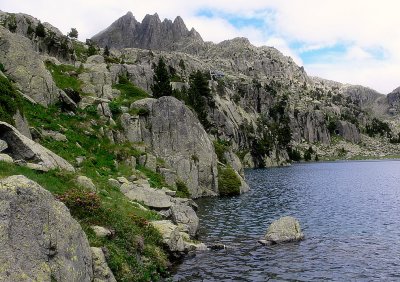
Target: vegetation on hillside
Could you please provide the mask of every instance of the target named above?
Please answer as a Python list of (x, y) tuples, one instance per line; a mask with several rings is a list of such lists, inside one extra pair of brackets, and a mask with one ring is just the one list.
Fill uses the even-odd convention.
[(151, 88), (153, 95), (154, 98), (159, 98), (163, 96), (171, 96), (172, 94), (172, 88), (170, 84), (171, 78), (170, 74), (169, 74), (165, 63), (163, 57), (160, 57), (158, 63), (159, 64), (154, 65), (154, 74), (153, 78), (154, 82)]
[(225, 167), (219, 166), (218, 171), (218, 186), (219, 192), (221, 196), (229, 196), (240, 195), (240, 192), (241, 182), (239, 178), (233, 168), (229, 166)]
[(18, 109), (21, 113), (23, 112), (22, 107), (22, 97), (18, 93), (9, 80), (5, 77), (0, 75), (0, 120), (8, 123), (14, 125), (14, 121), (13, 116), (17, 113)]

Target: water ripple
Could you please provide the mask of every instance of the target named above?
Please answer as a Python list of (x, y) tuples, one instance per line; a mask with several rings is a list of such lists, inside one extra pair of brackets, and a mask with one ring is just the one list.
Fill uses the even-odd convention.
[[(308, 164), (301, 164), (286, 168), (278, 168), (246, 171), (246, 176), (252, 190), (248, 193), (235, 198), (215, 198), (199, 200), (200, 239), (208, 243), (222, 242), (230, 247), (226, 250), (205, 252), (186, 259), (176, 270), (173, 281), (374, 281), (400, 281), (400, 275), (400, 161), (363, 161)], [(257, 244), (257, 240), (264, 234), (268, 225), (275, 219), (285, 215), (293, 215), (300, 220), (306, 237), (305, 241), (279, 246), (264, 247)]]

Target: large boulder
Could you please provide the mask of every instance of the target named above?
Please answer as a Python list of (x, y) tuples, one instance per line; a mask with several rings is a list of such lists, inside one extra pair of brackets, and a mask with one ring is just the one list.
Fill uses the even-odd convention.
[(44, 64), (39, 54), (34, 51), (31, 41), (21, 35), (12, 33), (0, 25), (0, 61), (4, 66), (7, 76), (11, 79), (16, 82), (18, 88), (22, 89), (26, 95), (33, 99), (36, 102), (46, 106), (59, 100), (60, 91), (56, 86), (50, 74), (46, 69)]
[(0, 180), (0, 281), (92, 281), (93, 275), (91, 250), (85, 234), (77, 221), (73, 219), (65, 205), (54, 198), (51, 193), (45, 190), (39, 185), (23, 176), (17, 175)]
[(11, 156), (15, 160), (22, 160), (34, 164), (34, 167), (38, 168), (45, 171), (58, 168), (72, 172), (75, 171), (74, 167), (64, 159), (47, 149), (23, 135), (17, 130), (12, 126), (4, 122), (0, 122), (0, 139), (4, 140), (8, 144), (8, 148), (5, 152)]
[(94, 277), (93, 282), (116, 282), (116, 280), (112, 272), (107, 264), (103, 250), (101, 248), (93, 247), (91, 249), (92, 253), (93, 263), (93, 273)]
[(358, 143), (361, 141), (361, 137), (360, 132), (357, 127), (353, 124), (349, 122), (340, 120), (341, 121), (337, 121), (335, 131), (338, 135), (342, 136), (345, 140), (354, 143)]
[(151, 208), (158, 209), (166, 209), (170, 208), (173, 204), (171, 196), (166, 195), (164, 191), (151, 188), (149, 185), (138, 183), (123, 183), (120, 188), (121, 192), (127, 197), (132, 200), (142, 202), (146, 205)]
[(199, 223), (199, 219), (196, 213), (193, 208), (189, 205), (181, 204), (177, 204), (173, 206), (172, 206), (170, 210), (171, 210), (171, 216), (174, 223), (183, 228), (184, 229), (180, 231), (188, 232), (189, 236), (195, 236), (197, 232)]
[(179, 256), (181, 254), (185, 251), (185, 246), (184, 239), (181, 232), (180, 233), (179, 227), (168, 220), (161, 220), (157, 221), (152, 221), (151, 224), (161, 235), (163, 239), (164, 244), (168, 247), (169, 251), (174, 254)]
[(298, 241), (304, 239), (304, 235), (301, 231), (300, 224), (298, 220), (290, 216), (286, 216), (272, 222), (267, 231), (265, 235), (265, 240), (260, 240), (261, 243), (269, 245), (274, 244), (278, 244), (287, 242)]
[[(122, 124), (126, 133), (127, 138), (135, 142), (142, 141), (151, 148), (155, 155), (165, 160), (167, 164), (177, 172), (178, 178), (185, 182), (189, 189), (192, 197), (198, 197), (202, 196), (213, 195), (218, 191), (217, 186), (217, 157), (214, 151), (214, 147), (207, 134), (195, 115), (180, 101), (172, 97), (162, 97), (158, 99), (147, 98), (136, 102), (131, 106), (135, 108), (145, 109), (148, 114), (139, 116), (139, 124), (137, 124), (137, 117), (132, 118), (133, 124), (130, 125), (125, 115), (125, 120)], [(130, 131), (134, 127), (135, 136), (132, 136)]]

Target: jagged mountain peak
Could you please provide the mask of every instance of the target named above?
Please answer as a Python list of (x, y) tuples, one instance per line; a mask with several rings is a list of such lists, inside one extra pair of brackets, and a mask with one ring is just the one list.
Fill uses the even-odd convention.
[(134, 18), (133, 13), (130, 11), (128, 11), (125, 16), (126, 17)]
[(161, 23), (161, 21), (158, 14), (156, 12), (154, 15), (146, 14), (142, 22), (142, 24), (149, 22), (154, 22)]
[(167, 19), (161, 21), (159, 15), (156, 13), (152, 15), (148, 14), (144, 17), (141, 23), (137, 21), (131, 12), (129, 12), (120, 18), (103, 31), (92, 37), (92, 40), (103, 47), (107, 46), (111, 48), (115, 48), (119, 49), (124, 48), (135, 48), (161, 50), (171, 51), (184, 48), (190, 45), (194, 42), (202, 44), (203, 41), (199, 33), (193, 29), (189, 32), (183, 20), (180, 16), (176, 17), (174, 21)]

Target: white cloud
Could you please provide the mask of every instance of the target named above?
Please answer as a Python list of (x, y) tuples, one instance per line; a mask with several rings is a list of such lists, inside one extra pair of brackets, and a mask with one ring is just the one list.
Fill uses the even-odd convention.
[[(25, 12), (56, 26), (66, 34), (72, 26), (77, 28), (82, 40), (90, 37), (108, 26), (119, 17), (131, 10), (140, 22), (145, 15), (158, 13), (161, 19), (166, 18), (172, 19), (179, 15), (184, 19), (189, 28), (193, 27), (198, 30), (204, 39), (217, 42), (239, 36), (247, 36), (254, 45), (268, 44), (274, 46), (285, 54), (292, 56), (297, 63), (301, 64), (301, 55), (305, 52), (321, 51), (325, 48), (337, 44), (347, 45), (348, 49), (345, 53), (323, 54), (320, 63), (307, 64), (305, 60), (305, 68), (309, 73), (331, 79), (359, 84), (365, 84), (386, 93), (400, 85), (400, 18), (398, 14), (400, 7), (400, 0), (302, 0), (246, 0), (201, 0), (188, 2), (183, 0), (169, 1), (153, 0), (141, 1), (123, 0), (115, 1), (101, 0), (71, 1), (49, 0), (20, 0), (16, 1), (0, 0), (0, 9), (10, 12)], [(245, 26), (237, 29), (224, 16), (227, 15), (249, 19), (256, 18), (264, 22), (263, 26)], [(211, 18), (197, 16), (200, 10), (215, 11), (215, 17)], [(374, 58), (374, 53), (370, 51), (374, 47), (384, 51), (384, 58)], [(290, 47), (293, 42), (300, 43), (295, 49)]]
[(299, 66), (303, 65), (302, 59), (295, 53), (289, 47), (287, 43), (284, 39), (280, 38), (272, 37), (273, 38), (269, 38), (263, 45), (270, 46), (274, 47), (282, 52), (284, 55), (292, 57), (292, 58), (296, 64), (301, 65)]

